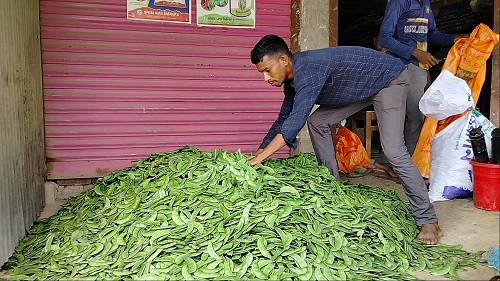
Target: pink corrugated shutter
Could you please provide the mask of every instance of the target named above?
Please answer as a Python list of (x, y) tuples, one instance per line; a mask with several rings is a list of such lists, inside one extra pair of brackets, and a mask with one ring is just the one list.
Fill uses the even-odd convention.
[[(43, 79), (48, 173), (48, 179), (97, 177), (128, 166), (152, 153), (173, 150), (186, 145), (194, 146), (206, 150), (220, 148), (248, 153), (256, 149), (277, 115), (283, 97), (282, 90), (268, 86), (249, 59), (249, 52), (261, 36), (271, 33), (290, 38), (291, 0), (257, 1), (256, 29), (196, 27), (196, 10), (193, 2), (193, 21), (191, 25), (161, 22), (126, 20), (126, 0), (40, 0), (42, 37)], [(288, 151), (284, 148), (277, 156), (284, 157)]]

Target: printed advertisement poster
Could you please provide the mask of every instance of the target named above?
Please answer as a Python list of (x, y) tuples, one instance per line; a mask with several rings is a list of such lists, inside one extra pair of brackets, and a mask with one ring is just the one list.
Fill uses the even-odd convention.
[(228, 27), (251, 28), (255, 28), (255, 0), (197, 0), (197, 24), (201, 26), (221, 26)]
[(191, 23), (191, 6), (190, 4), (191, 0), (127, 0), (127, 19), (134, 20), (142, 20), (163, 21), (181, 23)]

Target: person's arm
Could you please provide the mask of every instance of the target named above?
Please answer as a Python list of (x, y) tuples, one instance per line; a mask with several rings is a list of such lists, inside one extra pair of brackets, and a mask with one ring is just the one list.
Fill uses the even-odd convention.
[(296, 149), (298, 143), (296, 137), (305, 124), (315, 104), (326, 81), (327, 75), (324, 71), (320, 71), (316, 68), (312, 67), (296, 71), (295, 80), (295, 99), (292, 111), (281, 127), (280, 133), (281, 133), (287, 146), (293, 149)]
[(382, 22), (378, 39), (380, 46), (386, 49), (391, 53), (395, 54), (408, 60), (410, 59), (415, 48), (411, 46), (405, 44), (395, 39), (394, 35), (395, 35), (397, 23), (403, 12), (403, 11), (407, 9), (407, 1), (401, 0), (392, 0), (387, 4), (384, 17)]
[[(439, 45), (452, 46), (457, 39), (470, 36), (467, 34), (461, 34), (455, 35), (447, 34), (440, 32), (436, 29), (436, 25), (434, 15), (430, 12), (428, 24), (428, 30), (427, 39), (428, 43)], [(415, 49), (412, 55), (421, 63), (428, 68), (432, 67), (438, 64), (440, 62), (428, 52)]]
[(297, 145), (296, 137), (304, 125), (315, 103), (326, 80), (326, 75), (323, 73), (313, 73), (309, 70), (300, 73), (295, 75), (295, 97), (292, 110), (280, 128), (280, 131), (266, 147), (256, 155), (256, 157), (250, 160), (248, 164), (255, 165), (259, 164), (284, 146), (286, 145), (295, 149)]
[(293, 87), (290, 86), (289, 81), (283, 85), (284, 89), (284, 98), (278, 117), (273, 124), (264, 138), (255, 155), (258, 155), (274, 138), (278, 134), (283, 123), (290, 113), (293, 106), (295, 93)]
[(451, 46), (454, 44), (455, 40), (455, 35), (443, 33), (438, 31), (436, 27), (436, 23), (432, 11), (431, 11), (429, 15), (428, 28), (427, 38), (429, 43), (439, 45)]

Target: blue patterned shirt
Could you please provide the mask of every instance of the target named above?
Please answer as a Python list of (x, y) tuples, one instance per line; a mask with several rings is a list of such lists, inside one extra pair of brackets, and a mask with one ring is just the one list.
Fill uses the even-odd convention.
[(388, 50), (388, 52), (402, 60), (405, 65), (411, 63), (419, 65), (418, 60), (411, 55), (416, 48), (427, 52), (427, 42), (437, 45), (453, 46), (454, 40), (454, 35), (442, 33), (437, 30), (435, 20), (431, 10), (429, 0), (422, 0), (422, 3), (416, 0), (391, 0), (387, 5), (378, 40), (380, 45)]
[(363, 100), (374, 95), (389, 84), (397, 75), (404, 71), (405, 67), (401, 61), (394, 57), (368, 48), (351, 46), (343, 46), (300, 52), (293, 55), (292, 60), (294, 71), (294, 79), (284, 83), (284, 100), (279, 115), (261, 144), (260, 148), (265, 148), (278, 133), (282, 134), (287, 145), (293, 148), (297, 146), (296, 137), (305, 123), (312, 109), (315, 104), (323, 105), (344, 106)]

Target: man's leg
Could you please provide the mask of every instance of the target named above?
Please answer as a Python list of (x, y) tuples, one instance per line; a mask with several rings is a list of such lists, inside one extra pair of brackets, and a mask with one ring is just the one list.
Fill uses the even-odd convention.
[(413, 155), (424, 121), (425, 117), (419, 108), (419, 102), (424, 93), (424, 90), (430, 79), (428, 71), (410, 63), (407, 68), (410, 78), (410, 91), (407, 98), (406, 107), (407, 110), (406, 115), (406, 121), (404, 133), (405, 143), (410, 155)]
[[(404, 140), (410, 156), (413, 154), (423, 125), (425, 116), (421, 112), (419, 108), (419, 102), (424, 93), (424, 89), (430, 82), (430, 77), (428, 71), (410, 63), (407, 67), (407, 71), (410, 77), (410, 91), (407, 98), (406, 105), (406, 120), (404, 132)], [(383, 151), (376, 159), (374, 163), (375, 167), (383, 170), (393, 177), (396, 177), (389, 161)]]
[(409, 200), (417, 225), (422, 226), (421, 232), (417, 238), (431, 244), (435, 244), (441, 234), (441, 232), (437, 224), (438, 220), (433, 206), (430, 202), (425, 184), (418, 169), (412, 159), (405, 145), (403, 133), (405, 124), (406, 99), (409, 88), (409, 80), (408, 73), (405, 71), (393, 80), (388, 87), (383, 89), (373, 97), (373, 103), (379, 125), (379, 129), (381, 144), (386, 156), (403, 183), (404, 190)]
[(310, 137), (317, 160), (319, 164), (324, 164), (329, 170), (332, 175), (339, 181), (340, 179), (337, 162), (335, 156), (335, 146), (332, 139), (332, 136), (330, 127), (337, 124), (344, 119), (359, 111), (365, 107), (371, 104), (371, 100), (367, 99), (344, 107), (320, 106), (309, 116), (307, 123)]

